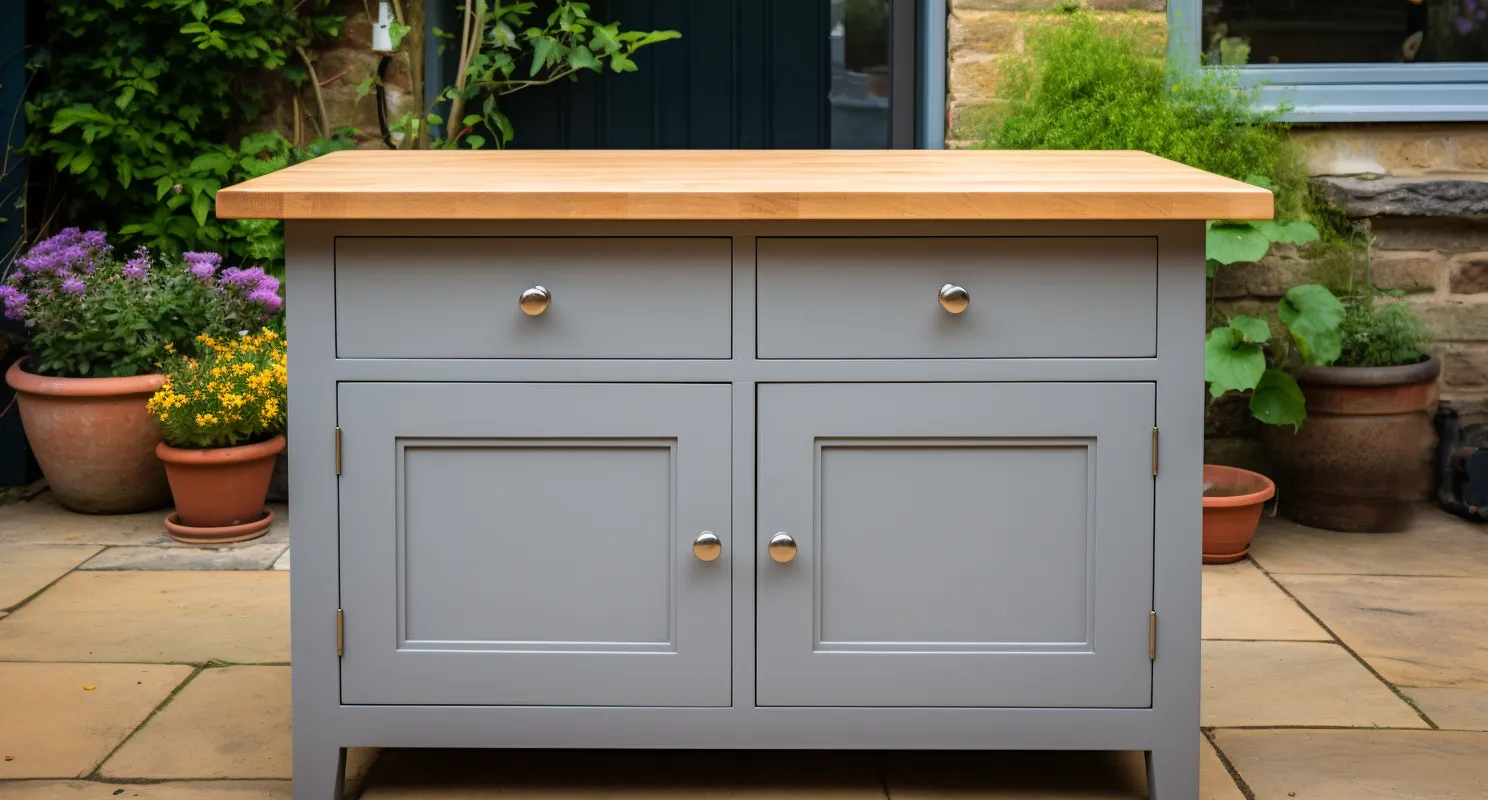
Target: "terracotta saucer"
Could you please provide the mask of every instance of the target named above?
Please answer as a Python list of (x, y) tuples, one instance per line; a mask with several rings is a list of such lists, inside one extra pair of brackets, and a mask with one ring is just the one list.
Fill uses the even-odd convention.
[(212, 544), (242, 542), (260, 537), (270, 528), (275, 518), (272, 509), (264, 508), (264, 517), (255, 521), (238, 525), (211, 528), (186, 526), (179, 523), (177, 513), (173, 512), (164, 519), (164, 526), (173, 538), (181, 542), (195, 544)]

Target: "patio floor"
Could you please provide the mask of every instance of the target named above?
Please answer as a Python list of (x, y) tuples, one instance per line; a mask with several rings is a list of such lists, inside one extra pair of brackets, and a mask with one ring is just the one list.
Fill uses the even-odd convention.
[[(164, 536), (160, 512), (116, 517), (70, 515), (43, 494), (0, 511), (0, 799), (29, 800), (120, 797), (165, 800), (289, 800), (290, 788), (288, 585), (288, 514), (266, 538), (217, 550), (179, 545)], [(1202, 766), (1202, 800), (1414, 798), (1482, 800), (1488, 792), (1488, 529), (1423, 506), (1412, 531), (1391, 535), (1351, 535), (1312, 530), (1280, 520), (1266, 521), (1248, 562), (1204, 569)], [(347, 784), (367, 800), (427, 798), (944, 798), (1145, 798), (1140, 754), (832, 753), (655, 753), (407, 750), (350, 754)]]

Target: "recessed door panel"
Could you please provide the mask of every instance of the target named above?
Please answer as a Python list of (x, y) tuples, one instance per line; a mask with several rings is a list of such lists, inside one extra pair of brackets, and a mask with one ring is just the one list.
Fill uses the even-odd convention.
[[(723, 385), (388, 384), (341, 384), (338, 403), (342, 436), (341, 516), (342, 590), (346, 635), (342, 674), (342, 702), (393, 704), (585, 705), (729, 705), (730, 393)], [(724, 541), (724, 556), (708, 563), (694, 556), (691, 543), (706, 529)]]
[[(1146, 707), (1151, 697), (1146, 633), (1151, 608), (1152, 522), (1151, 428), (1156, 401), (1152, 384), (945, 384), (765, 385), (759, 389), (759, 531), (757, 699), (761, 705), (887, 706)], [(795, 558), (782, 563), (764, 555), (769, 541), (783, 533), (795, 540)]]

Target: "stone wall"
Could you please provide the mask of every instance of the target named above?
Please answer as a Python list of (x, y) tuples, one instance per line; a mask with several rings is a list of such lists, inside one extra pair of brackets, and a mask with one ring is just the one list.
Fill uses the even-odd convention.
[[(1443, 360), (1442, 396), (1473, 421), (1488, 421), (1488, 123), (1300, 125), (1291, 134), (1305, 152), (1310, 172), (1352, 218), (1368, 221), (1373, 240), (1370, 263), (1373, 281), (1383, 289), (1404, 289), (1437, 339), (1430, 349)], [(948, 146), (966, 145), (999, 109), (999, 63), (1023, 49), (1023, 32), (1032, 14), (1054, 9), (1053, 0), (951, 0), (948, 27)], [(1260, 313), (1272, 317), (1277, 299), (1296, 283), (1338, 280), (1340, 269), (1301, 258), (1295, 250), (1277, 247), (1263, 262), (1227, 267), (1215, 285), (1218, 310), (1224, 313)], [(1257, 427), (1241, 402), (1226, 401), (1210, 412), (1206, 458), (1219, 462), (1263, 468), (1255, 438)], [(1080, 0), (1080, 4), (1118, 24), (1139, 26), (1159, 37), (1166, 33), (1165, 0)]]
[[(376, 74), (381, 55), (371, 49), (372, 27), (378, 3), (364, 0), (335, 0), (332, 7), (346, 18), (340, 37), (319, 44), (309, 51), (332, 130), (350, 126), (357, 129), (358, 147), (375, 149), (383, 147), (374, 92), (358, 98), (356, 89), (363, 80)], [(267, 79), (264, 113), (255, 129), (276, 129), (292, 139), (298, 133), (300, 144), (315, 138), (320, 120), (316, 96), (308, 83), (296, 91), (276, 75)], [(418, 36), (410, 35), (392, 61), (385, 79), (388, 119), (393, 122), (406, 112), (417, 112), (421, 103), (421, 43)], [(414, 20), (423, 13), (424, 0), (403, 0), (403, 9)]]

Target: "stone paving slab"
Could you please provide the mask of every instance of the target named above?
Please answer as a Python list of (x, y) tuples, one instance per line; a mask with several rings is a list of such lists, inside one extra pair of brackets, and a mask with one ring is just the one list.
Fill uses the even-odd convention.
[(48, 781), (0, 782), (0, 800), (293, 800), (290, 780), (273, 781), (198, 781), (149, 784), (116, 784), (88, 781)]
[(1428, 727), (1417, 713), (1338, 645), (1329, 643), (1204, 641), (1203, 650), (1201, 726), (1299, 726)]
[(1331, 640), (1330, 636), (1291, 598), (1248, 560), (1232, 564), (1203, 566), (1202, 635), (1204, 639), (1262, 640)]
[(1270, 573), (1410, 575), (1473, 577), (1488, 578), (1488, 528), (1470, 523), (1428, 506), (1419, 506), (1411, 529), (1404, 532), (1385, 534), (1353, 534), (1309, 528), (1281, 518), (1265, 520), (1257, 532), (1250, 551), (1251, 557)]
[(8, 609), (18, 605), (100, 551), (97, 545), (60, 545), (0, 544), (0, 609)]
[(1200, 758), (1200, 785), (1199, 800), (1246, 800), (1244, 796), (1221, 761), (1212, 743), (1201, 735)]
[(387, 750), (369, 778), (363, 800), (538, 800), (717, 800), (751, 798), (774, 800), (884, 800), (883, 782), (872, 753), (715, 751), (711, 752), (661, 751), (397, 750)]
[(1470, 731), (1488, 731), (1488, 690), (1459, 688), (1415, 687), (1399, 687), (1400, 691), (1412, 699), (1430, 719), (1442, 729)]
[(221, 547), (165, 547), (143, 546), (110, 547), (87, 561), (79, 569), (88, 570), (262, 570), (270, 568), (288, 549), (288, 542), (260, 542), (256, 541)]
[[(87, 544), (124, 546), (197, 547), (175, 541), (164, 531), (163, 520), (171, 511), (167, 509), (120, 515), (89, 515), (72, 512), (58, 505), (52, 493), (46, 492), (29, 501), (0, 506), (0, 545), (15, 544)], [(268, 504), (275, 511), (276, 521), (268, 533), (255, 542), (288, 542), (289, 520), (287, 507), (282, 504)]]
[(0, 623), (0, 661), (206, 662), (214, 659), (243, 663), (287, 663), (289, 659), (289, 574), (270, 571), (224, 572), (180, 571), (172, 572), (72, 572)]
[[(167, 665), (25, 663), (0, 663), (0, 756), (0, 779), (25, 778), (65, 778), (87, 775), (192, 673), (191, 667)], [(0, 787), (0, 798), (8, 791)]]
[(288, 571), (291, 567), (291, 550), (287, 547), (282, 555), (272, 564), (272, 570)]
[(1471, 800), (1488, 798), (1488, 734), (1435, 731), (1239, 731), (1217, 730), (1216, 741), (1259, 800)]
[(142, 778), (165, 779), (196, 778), (291, 778), (290, 703), (290, 667), (236, 666), (202, 671), (126, 743), (103, 764), (98, 773), (106, 778)]
[(1488, 689), (1488, 579), (1306, 575), (1276, 575), (1277, 579), (1346, 643), (1386, 679), (1398, 685)]

